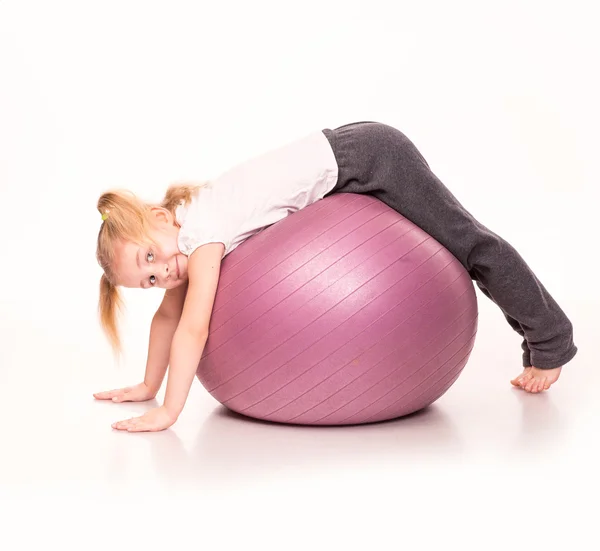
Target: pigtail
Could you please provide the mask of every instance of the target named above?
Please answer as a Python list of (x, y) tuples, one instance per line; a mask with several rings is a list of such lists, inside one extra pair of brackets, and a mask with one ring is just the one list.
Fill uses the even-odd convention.
[(114, 352), (118, 355), (122, 352), (121, 344), (118, 332), (117, 321), (117, 312), (122, 309), (123, 303), (118, 288), (109, 281), (104, 273), (100, 280), (100, 288), (98, 309), (99, 311), (100, 321), (104, 331), (110, 342)]
[(201, 188), (207, 185), (210, 182), (204, 182), (199, 184), (189, 183), (175, 183), (170, 185), (161, 204), (162, 207), (170, 211), (174, 216), (176, 208), (182, 203), (187, 205), (191, 200), (193, 195)]

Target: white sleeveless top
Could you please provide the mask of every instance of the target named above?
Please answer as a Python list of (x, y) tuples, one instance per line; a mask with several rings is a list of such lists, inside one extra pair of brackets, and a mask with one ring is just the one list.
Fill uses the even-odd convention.
[(319, 130), (295, 141), (237, 165), (199, 189), (188, 205), (180, 204), (176, 210), (176, 219), (181, 226), (178, 237), (178, 246), (182, 253), (188, 256), (201, 245), (213, 242), (222, 242), (225, 246), (224, 256), (232, 251), (245, 240), (264, 228), (321, 199), (334, 188), (338, 177), (338, 166), (329, 142), (323, 132)]

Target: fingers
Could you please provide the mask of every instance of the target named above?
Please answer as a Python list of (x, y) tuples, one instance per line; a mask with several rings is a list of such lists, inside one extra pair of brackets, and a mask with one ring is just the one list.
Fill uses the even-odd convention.
[(122, 430), (133, 431), (141, 425), (142, 421), (142, 417), (136, 417), (128, 419), (122, 421), (116, 422), (111, 425), (113, 429), (114, 428), (118, 430)]
[(119, 430), (131, 432), (157, 431), (162, 429), (150, 423), (144, 416), (132, 418), (111, 424), (112, 428)]
[(113, 390), (96, 393), (93, 394), (94, 398), (102, 400), (114, 399), (112, 398), (117, 397), (124, 395), (126, 393), (131, 391), (131, 387), (126, 387), (119, 389), (113, 389)]
[(112, 397), (112, 401), (115, 402), (134, 401), (134, 395), (132, 391), (132, 389), (124, 389), (123, 392)]
[(155, 431), (161, 431), (171, 426), (176, 420), (162, 405), (161, 407), (152, 409), (141, 416), (128, 419), (111, 424), (114, 429), (128, 431), (128, 432)]

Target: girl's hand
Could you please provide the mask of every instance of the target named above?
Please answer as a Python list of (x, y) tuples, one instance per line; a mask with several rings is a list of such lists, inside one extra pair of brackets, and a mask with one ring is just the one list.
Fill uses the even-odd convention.
[(161, 431), (171, 426), (178, 419), (170, 414), (164, 406), (152, 409), (143, 415), (111, 424), (114, 429), (123, 430), (130, 432), (153, 431)]
[(130, 401), (137, 402), (149, 400), (155, 398), (157, 392), (151, 390), (146, 384), (143, 382), (135, 386), (112, 390), (93, 394), (94, 398), (101, 400), (111, 400), (114, 402), (121, 402)]

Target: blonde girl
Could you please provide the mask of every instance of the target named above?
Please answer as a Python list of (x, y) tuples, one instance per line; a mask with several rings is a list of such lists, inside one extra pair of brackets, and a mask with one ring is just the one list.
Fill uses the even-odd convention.
[(240, 164), (210, 182), (197, 185), (172, 185), (160, 205), (147, 204), (127, 191), (104, 192), (97, 204), (103, 220), (98, 236), (97, 257), (104, 272), (101, 278), (99, 307), (102, 325), (116, 351), (120, 346), (115, 318), (120, 302), (119, 287), (164, 288), (166, 293), (152, 321), (146, 372), (143, 382), (136, 386), (95, 394), (96, 399), (110, 399), (116, 402), (145, 400), (155, 397), (169, 368), (164, 404), (138, 417), (112, 424), (115, 429), (134, 431), (160, 431), (172, 425), (181, 414), (207, 339), (222, 259), (249, 237), (281, 219), (333, 193), (368, 193), (386, 203), (444, 245), (462, 264), (481, 291), (501, 309), (511, 328), (521, 336), (523, 372), (510, 382), (515, 386), (533, 394), (547, 389), (558, 379), (563, 365), (577, 354), (570, 320), (513, 246), (474, 218), (438, 178), (413, 143), (398, 129), (378, 122), (366, 121), (320, 130)]

